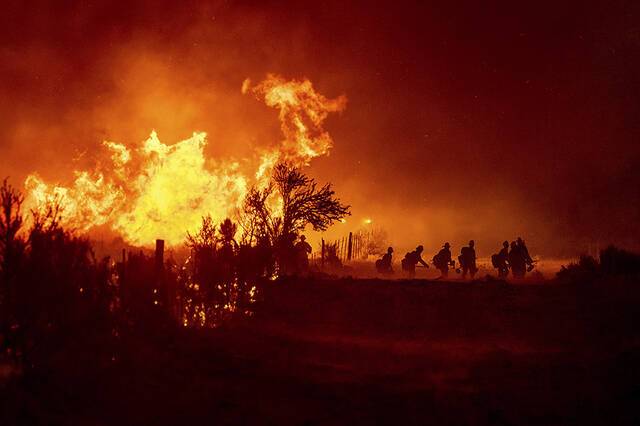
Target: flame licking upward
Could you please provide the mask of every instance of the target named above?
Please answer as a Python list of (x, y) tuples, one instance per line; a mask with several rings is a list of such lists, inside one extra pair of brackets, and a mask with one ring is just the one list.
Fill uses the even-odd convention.
[(108, 142), (103, 143), (112, 154), (108, 169), (89, 173), (85, 171), (76, 172), (76, 178), (72, 187), (48, 186), (36, 175), (30, 175), (26, 182), (27, 191), (38, 205), (57, 197), (62, 203), (64, 220), (67, 225), (86, 231), (97, 225), (109, 224), (131, 244), (147, 245), (160, 236), (173, 245), (183, 240), (186, 230), (197, 228), (202, 214), (210, 213), (213, 217), (222, 217), (238, 205), (246, 191), (247, 181), (237, 170), (237, 163), (228, 162), (212, 170), (205, 169), (204, 147), (206, 142), (204, 133), (195, 133), (191, 138), (170, 146), (161, 143), (154, 131), (140, 149), (131, 152), (124, 145)]
[[(279, 154), (284, 159), (300, 165), (308, 165), (309, 161), (315, 157), (327, 154), (332, 145), (331, 136), (321, 127), (329, 112), (340, 112), (346, 107), (346, 96), (340, 96), (332, 101), (315, 92), (309, 80), (299, 81), (287, 81), (277, 76), (269, 75), (268, 78), (253, 88), (252, 91), (259, 99), (264, 101), (268, 106), (278, 108), (282, 131), (285, 137)], [(245, 93), (250, 89), (250, 80), (245, 80), (242, 88)]]
[(218, 221), (233, 214), (234, 210), (239, 207), (250, 185), (263, 183), (267, 180), (274, 165), (282, 159), (300, 166), (307, 165), (315, 157), (327, 154), (332, 144), (331, 137), (321, 126), (329, 113), (343, 110), (346, 104), (344, 95), (331, 101), (315, 91), (310, 81), (287, 81), (278, 76), (271, 75), (253, 88), (249, 79), (242, 84), (242, 93), (251, 93), (271, 107), (278, 108), (281, 128), (285, 138), (278, 147), (263, 151), (254, 173), (243, 173), (240, 162), (232, 160), (216, 162), (214, 167), (207, 167), (204, 152), (206, 133), (194, 133), (192, 137), (172, 145), (162, 144), (154, 130), (141, 147), (133, 149), (118, 143), (105, 141), (103, 145), (108, 155), (101, 166), (92, 171), (75, 171), (75, 181), (69, 187), (47, 184), (36, 174), (29, 175), (25, 182), (28, 207), (35, 208), (53, 200), (59, 200), (63, 208), (63, 223), (85, 232), (95, 226), (108, 224), (128, 242), (137, 245), (150, 245), (157, 238), (164, 238), (170, 246), (182, 243), (187, 231), (197, 230), (203, 215), (208, 214)]

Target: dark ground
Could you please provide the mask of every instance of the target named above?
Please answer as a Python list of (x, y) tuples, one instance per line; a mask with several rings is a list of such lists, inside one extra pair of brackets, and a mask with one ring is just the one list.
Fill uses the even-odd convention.
[(636, 282), (611, 282), (595, 285), (468, 283), (400, 282), (369, 280), (330, 281), (271, 283), (263, 291), (264, 298), (254, 317), (245, 322), (205, 331), (182, 330), (122, 339), (115, 361), (105, 358), (95, 362), (90, 344), (77, 342), (78, 349), (55, 360), (53, 371), (0, 381), (0, 424), (137, 425), (218, 424), (496, 424), (640, 424), (640, 285)]

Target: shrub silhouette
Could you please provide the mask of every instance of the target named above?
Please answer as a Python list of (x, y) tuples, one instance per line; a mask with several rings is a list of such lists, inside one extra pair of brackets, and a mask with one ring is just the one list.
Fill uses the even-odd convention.
[(37, 211), (31, 211), (32, 226), (22, 233), (24, 221), (21, 210), (22, 196), (4, 181), (0, 194), (3, 210), (0, 228), (3, 232), (3, 241), (0, 247), (0, 255), (2, 267), (2, 328), (4, 349), (9, 351), (27, 367), (37, 367), (57, 351), (62, 350), (68, 342), (88, 332), (111, 334), (112, 316), (115, 288), (108, 260), (96, 261), (88, 239), (78, 237), (60, 226), (61, 205), (55, 200)]
[(622, 275), (631, 276), (640, 274), (640, 255), (626, 250), (620, 249), (614, 246), (610, 246), (600, 252), (599, 261), (591, 256), (582, 255), (577, 263), (572, 263), (567, 266), (562, 266), (561, 270), (557, 273), (557, 278), (566, 281), (580, 281), (591, 282), (598, 278), (612, 276)]
[[(197, 233), (187, 235), (186, 245), (192, 252), (186, 265), (159, 264), (157, 259), (142, 252), (129, 254), (123, 262), (116, 264), (109, 258), (96, 259), (90, 241), (61, 226), (63, 212), (61, 200), (53, 200), (30, 213), (29, 226), (25, 225), (22, 194), (4, 180), (0, 192), (0, 349), (9, 351), (26, 366), (37, 367), (73, 343), (89, 336), (103, 341), (107, 346), (113, 342), (113, 337), (129, 331), (151, 331), (176, 320), (185, 325), (213, 326), (230, 317), (248, 314), (261, 282), (286, 272), (286, 258), (292, 258), (293, 240), (307, 224), (320, 231), (347, 214), (349, 207), (341, 204), (328, 184), (321, 187), (294, 167), (282, 164), (275, 168), (273, 178), (268, 188), (262, 191), (254, 190), (245, 202), (243, 235), (250, 229), (250, 236), (242, 238), (240, 245), (235, 239), (239, 226), (228, 218), (216, 225), (210, 216), (205, 216)], [(279, 216), (269, 209), (268, 197), (278, 197), (283, 202), (283, 213)], [(244, 228), (248, 222), (254, 228)]]
[(640, 273), (640, 255), (612, 246), (610, 246), (600, 252), (600, 267), (603, 273), (609, 275), (628, 275)]
[(217, 227), (210, 216), (204, 216), (199, 231), (195, 234), (188, 234), (186, 244), (191, 253), (185, 268), (180, 272), (180, 296), (182, 307), (182, 320), (184, 325), (207, 326), (214, 326), (237, 313), (242, 314), (246, 312), (259, 280), (264, 279), (271, 270), (269, 266), (272, 255), (271, 245), (262, 245), (259, 239), (255, 247), (247, 244), (238, 245), (234, 238), (238, 226), (227, 218)]
[(597, 260), (593, 256), (582, 255), (577, 263), (571, 263), (566, 266), (562, 266), (560, 271), (556, 275), (558, 279), (565, 281), (592, 281), (599, 277), (600, 273), (600, 266)]
[(216, 226), (210, 216), (205, 217), (197, 234), (187, 236), (187, 245), (192, 251), (187, 265), (178, 265), (170, 259), (163, 265), (158, 259), (143, 252), (129, 253), (124, 262), (114, 263), (110, 258), (96, 259), (90, 241), (61, 226), (62, 210), (60, 200), (53, 200), (31, 213), (28, 228), (22, 210), (23, 196), (5, 180), (0, 189), (0, 351), (11, 354), (15, 360), (29, 369), (42, 368), (65, 351), (81, 348), (88, 339), (99, 343), (100, 349), (110, 358), (119, 337), (125, 332), (147, 337), (150, 332), (160, 333), (177, 322), (188, 325), (213, 326), (230, 317), (248, 314), (260, 280), (273, 276), (274, 250), (265, 238), (258, 238), (253, 245), (239, 245), (235, 239), (238, 226), (229, 219)]

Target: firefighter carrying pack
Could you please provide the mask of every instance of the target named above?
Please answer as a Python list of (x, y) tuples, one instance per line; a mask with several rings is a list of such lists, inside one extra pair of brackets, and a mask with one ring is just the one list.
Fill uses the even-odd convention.
[(412, 254), (412, 252), (407, 252), (404, 257), (401, 261), (401, 266), (403, 270), (408, 271), (406, 270), (411, 270), (412, 265), (413, 265), (411, 260)]

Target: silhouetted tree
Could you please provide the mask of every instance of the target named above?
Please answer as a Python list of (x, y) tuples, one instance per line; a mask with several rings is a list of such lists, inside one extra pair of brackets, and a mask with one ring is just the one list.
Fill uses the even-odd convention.
[(245, 200), (243, 212), (252, 219), (255, 226), (253, 231), (260, 235), (267, 235), (274, 245), (282, 236), (296, 235), (310, 224), (316, 232), (326, 230), (331, 224), (349, 215), (350, 206), (342, 204), (329, 184), (318, 187), (315, 180), (304, 175), (298, 168), (286, 163), (281, 163), (275, 166), (270, 183), (263, 189), (251, 188)]
[(329, 184), (319, 187), (314, 179), (308, 177), (294, 166), (286, 163), (281, 163), (275, 166), (269, 184), (263, 189), (253, 188), (248, 192), (243, 205), (243, 219), (240, 223), (245, 227), (243, 240), (251, 242), (261, 240), (263, 245), (266, 239), (277, 260), (279, 274), (285, 274), (295, 271), (295, 252), (293, 244), (297, 236), (306, 226), (311, 225), (315, 231), (325, 231), (332, 223), (350, 215), (350, 206), (342, 204)]
[(0, 201), (2, 210), (0, 216), (0, 338), (6, 339), (14, 321), (15, 299), (16, 276), (20, 268), (20, 264), (25, 244), (23, 240), (18, 237), (18, 233), (24, 224), (21, 209), (24, 197), (8, 183), (6, 178), (0, 189)]
[(0, 192), (0, 200), (2, 211), (0, 217), (0, 254), (4, 260), (9, 250), (11, 250), (16, 238), (18, 232), (21, 228), (23, 224), (23, 217), (21, 211), (21, 206), (25, 198), (9, 184), (7, 179), (4, 179)]
[(269, 183), (267, 187), (263, 189), (251, 188), (245, 197), (243, 204), (239, 222), (243, 229), (242, 236), (243, 244), (252, 245), (257, 244), (259, 240), (263, 243), (267, 240), (270, 246), (280, 232), (280, 227), (281, 223), (280, 218), (275, 217), (267, 202), (273, 193), (273, 184)]
[(309, 223), (315, 231), (324, 231), (334, 222), (339, 220), (350, 214), (350, 206), (343, 205), (338, 198), (334, 197), (335, 193), (331, 188), (330, 183), (318, 188), (316, 182), (302, 173), (298, 168), (285, 164), (280, 164), (275, 167), (272, 178), (279, 195), (282, 199), (282, 234), (297, 234), (305, 228)]

